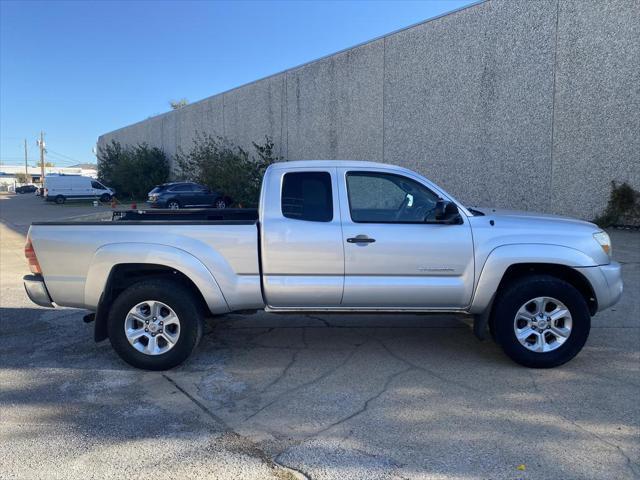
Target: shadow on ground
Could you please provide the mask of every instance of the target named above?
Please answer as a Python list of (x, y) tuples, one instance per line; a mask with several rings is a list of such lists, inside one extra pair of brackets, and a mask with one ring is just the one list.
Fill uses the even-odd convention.
[[(586, 350), (570, 364), (554, 370), (534, 371), (512, 364), (492, 342), (478, 342), (460, 318), (380, 315), (307, 316), (229, 315), (210, 322), (198, 353), (182, 367), (163, 373), (134, 371), (116, 357), (107, 342), (93, 344), (92, 325), (82, 323), (83, 310), (5, 309), (0, 312), (4, 321), (0, 359), (4, 384), (0, 398), (2, 405), (21, 405), (20, 413), (9, 413), (10, 424), (46, 423), (70, 431), (90, 444), (115, 445), (144, 441), (161, 442), (201, 436), (208, 441), (233, 441), (225, 437), (232, 431), (252, 440), (248, 445), (238, 441), (238, 451), (258, 452), (316, 478), (353, 478), (366, 471), (368, 478), (475, 476), (502, 478), (526, 477), (515, 468), (524, 463), (531, 478), (632, 478), (639, 473), (637, 440), (639, 375), (636, 339), (605, 328), (595, 328)], [(12, 432), (13, 440), (36, 441), (40, 437), (26, 427)], [(20, 381), (7, 381), (20, 371)]]

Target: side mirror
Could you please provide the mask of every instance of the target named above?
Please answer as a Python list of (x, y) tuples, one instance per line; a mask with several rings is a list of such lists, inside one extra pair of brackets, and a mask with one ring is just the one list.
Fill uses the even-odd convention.
[(452, 202), (441, 199), (437, 201), (434, 212), (435, 216), (435, 220), (437, 223), (448, 224), (457, 224), (461, 223), (461, 218), (457, 206)]

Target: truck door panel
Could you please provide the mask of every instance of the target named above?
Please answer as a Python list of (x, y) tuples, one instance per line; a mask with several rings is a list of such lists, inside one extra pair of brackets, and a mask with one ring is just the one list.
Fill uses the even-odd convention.
[(342, 307), (423, 308), (463, 308), (469, 304), (472, 294), (474, 266), (473, 247), (470, 227), (465, 218), (461, 225), (429, 224), (424, 221), (431, 213), (438, 196), (417, 180), (381, 171), (352, 171), (343, 168), (338, 170), (343, 226), (343, 242), (345, 250), (345, 282)]
[(338, 307), (342, 296), (344, 277), (344, 253), (335, 175), (335, 168), (301, 168), (293, 170), (274, 170), (265, 180), (265, 187), (270, 196), (263, 200), (263, 219), (261, 245), (264, 296), (267, 304), (273, 307)]

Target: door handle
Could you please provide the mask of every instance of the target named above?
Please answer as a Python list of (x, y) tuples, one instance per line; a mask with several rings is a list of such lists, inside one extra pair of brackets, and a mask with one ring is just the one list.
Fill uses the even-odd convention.
[(371, 243), (375, 242), (375, 239), (367, 237), (368, 236), (363, 235), (359, 235), (351, 238), (347, 238), (346, 242), (351, 243)]

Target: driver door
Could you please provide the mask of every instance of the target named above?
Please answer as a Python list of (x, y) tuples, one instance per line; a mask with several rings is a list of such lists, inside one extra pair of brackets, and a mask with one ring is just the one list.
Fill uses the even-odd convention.
[(340, 198), (345, 262), (345, 279), (342, 306), (396, 309), (436, 309), (464, 308), (470, 303), (473, 286), (474, 265), (473, 248), (470, 226), (464, 215), (460, 224), (425, 223), (425, 219), (432, 221), (437, 195), (416, 179), (383, 170), (359, 170), (339, 169)]

